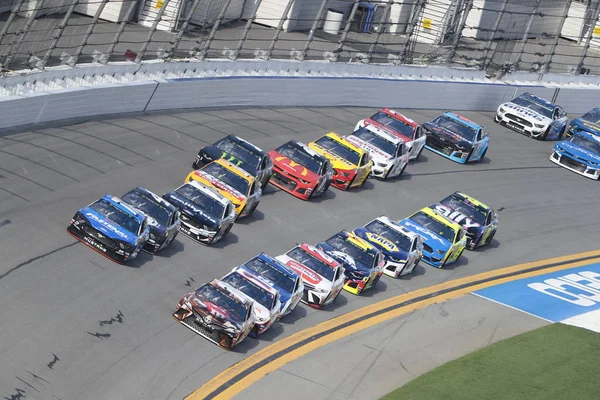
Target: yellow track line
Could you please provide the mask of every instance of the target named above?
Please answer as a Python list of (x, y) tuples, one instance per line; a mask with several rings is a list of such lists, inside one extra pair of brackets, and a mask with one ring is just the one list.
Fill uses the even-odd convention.
[[(486, 272), (421, 289), (385, 300), (331, 319), (285, 338), (248, 357), (219, 374), (189, 396), (185, 400), (216, 399), (229, 399), (255, 383), (267, 374), (300, 357), (318, 348), (349, 335), (383, 322), (439, 302), (444, 302), (487, 287), (525, 278), (586, 265), (600, 261), (600, 250), (542, 260)], [(246, 375), (239, 379), (240, 374)]]

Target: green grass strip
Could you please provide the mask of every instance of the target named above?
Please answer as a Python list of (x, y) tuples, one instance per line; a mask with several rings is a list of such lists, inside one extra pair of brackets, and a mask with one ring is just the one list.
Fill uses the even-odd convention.
[(600, 334), (581, 328), (557, 323), (505, 340), (445, 364), (415, 379), (404, 386), (384, 396), (381, 400), (467, 400), (471, 399), (484, 400), (513, 400), (517, 399), (538, 400), (560, 399), (595, 400), (600, 399)]

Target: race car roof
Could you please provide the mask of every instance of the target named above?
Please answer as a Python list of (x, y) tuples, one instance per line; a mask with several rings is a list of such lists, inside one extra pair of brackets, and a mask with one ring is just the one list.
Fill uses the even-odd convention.
[[(226, 136), (226, 139), (230, 140), (250, 151), (258, 154), (262, 157), (266, 156), (267, 153), (263, 150), (257, 146), (235, 135), (231, 134), (231, 135)], [(224, 139), (219, 140), (220, 141)]]
[(171, 213), (176, 211), (176, 207), (166, 200), (147, 189), (141, 186), (139, 186), (126, 193), (121, 197), (125, 197), (128, 194), (132, 192), (140, 193), (152, 198), (155, 201), (167, 209)]
[(200, 181), (192, 180), (177, 188), (175, 191), (181, 187), (188, 185), (192, 186), (196, 189), (209, 196), (220, 203), (225, 206), (232, 202), (228, 199), (215, 189), (216, 188), (206, 186), (199, 182)]
[(389, 133), (384, 130), (373, 125), (369, 124), (362, 128), (368, 130), (372, 132), (377, 135), (382, 137), (388, 141), (394, 143), (392, 144), (396, 145), (399, 143), (404, 143), (404, 141), (398, 137)]
[(386, 216), (381, 216), (370, 222), (365, 225), (366, 227), (370, 223), (376, 220), (381, 222), (387, 225), (394, 230), (403, 234), (410, 238), (412, 242), (418, 236), (418, 234), (401, 225), (400, 223)]
[(517, 98), (521, 97), (529, 100), (535, 102), (540, 103), (552, 109), (557, 106), (553, 103), (545, 99), (527, 92), (517, 96)]
[[(145, 215), (140, 211), (128, 205), (119, 198), (110, 194), (107, 194), (100, 199), (102, 199), (108, 202), (116, 207), (132, 216), (136, 219), (138, 223), (142, 223), (145, 217)], [(97, 200), (90, 204), (90, 205), (95, 203)]]
[(225, 159), (221, 158), (214, 161), (213, 162), (217, 163), (237, 174), (249, 181), (252, 182), (256, 180), (256, 178), (241, 168)]
[(416, 128), (419, 124), (415, 121), (410, 118), (407, 117), (401, 113), (395, 110), (387, 108), (383, 108), (385, 109), (380, 110), (391, 116), (411, 126)]
[(461, 115), (449, 111), (445, 113), (444, 114), (444, 115), (473, 129), (477, 131), (478, 129), (482, 128), (482, 126), (467, 118)]

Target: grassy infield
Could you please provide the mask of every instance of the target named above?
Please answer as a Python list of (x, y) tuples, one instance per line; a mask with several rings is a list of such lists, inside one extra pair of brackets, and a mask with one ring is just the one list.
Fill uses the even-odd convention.
[(548, 326), (505, 340), (446, 364), (430, 372), (419, 377), (381, 399), (384, 400), (462, 400), (475, 399), (480, 400), (553, 399), (600, 400), (600, 334), (584, 329), (562, 324), (553, 324)]

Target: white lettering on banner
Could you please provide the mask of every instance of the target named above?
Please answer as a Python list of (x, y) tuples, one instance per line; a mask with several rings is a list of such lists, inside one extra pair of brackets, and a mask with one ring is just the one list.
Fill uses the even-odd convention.
[(528, 284), (528, 287), (537, 291), (568, 302), (577, 305), (585, 307), (593, 306), (597, 303), (588, 299), (585, 299), (559, 288), (540, 282), (535, 282), (537, 283)]
[(587, 307), (600, 303), (600, 274), (589, 271), (584, 271), (577, 274), (571, 274), (558, 278), (552, 278), (544, 280), (544, 282), (539, 282), (528, 284), (528, 287), (540, 292), (577, 305)]
[[(584, 271), (578, 274), (571, 274), (562, 278), (567, 279), (580, 284), (584, 284), (587, 286), (600, 291), (600, 274), (595, 272), (589, 271)], [(590, 283), (582, 283), (586, 281)]]

